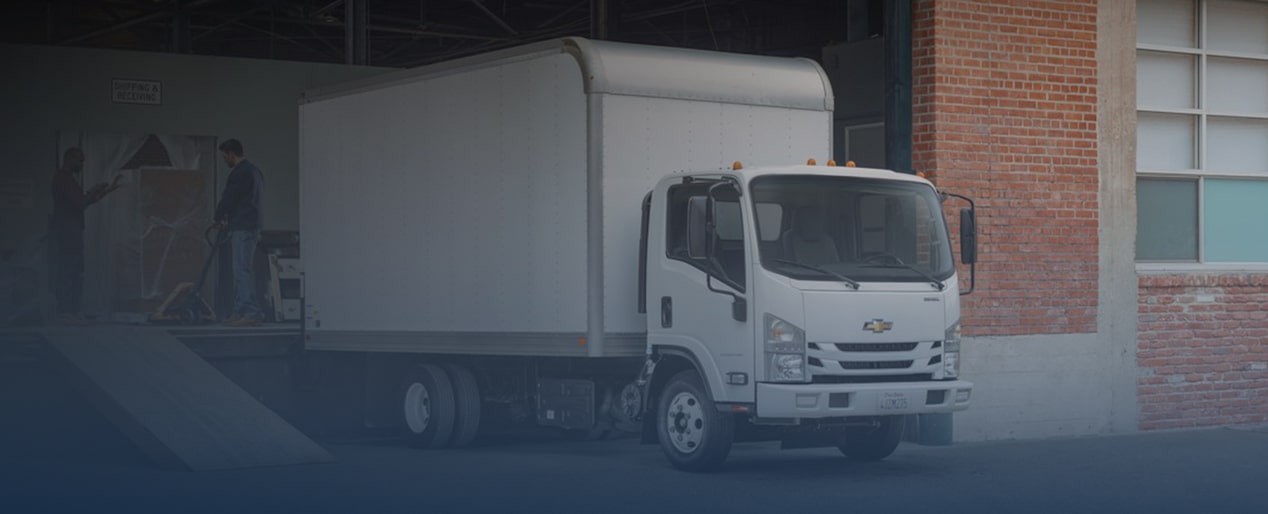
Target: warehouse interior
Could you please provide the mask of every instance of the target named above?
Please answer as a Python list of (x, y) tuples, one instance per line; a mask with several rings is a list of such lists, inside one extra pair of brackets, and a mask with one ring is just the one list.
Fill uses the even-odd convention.
[[(84, 309), (91, 319), (133, 321), (162, 302), (171, 288), (197, 274), (204, 245), (201, 222), (209, 218), (228, 171), (214, 150), (220, 140), (239, 138), (268, 175), (260, 265), (272, 258), (293, 258), (297, 229), (296, 100), (306, 89), (554, 38), (573, 36), (625, 42), (813, 59), (824, 67), (836, 90), (834, 158), (910, 170), (909, 144), (885, 145), (886, 140), (910, 139), (910, 78), (884, 62), (909, 63), (909, 46), (886, 45), (885, 31), (910, 31), (909, 10), (878, 0), (779, 2), (757, 1), (412, 1), (390, 0), (308, 1), (63, 1), (23, 2), (3, 22), (0, 53), (21, 72), (1, 78), (12, 95), (31, 100), (6, 107), (4, 148), (17, 162), (6, 170), (6, 210), (0, 247), (12, 294), (0, 299), (0, 325), (33, 326), (51, 318), (44, 237), (49, 200), (43, 192), (67, 147), (87, 149), (84, 183), (108, 181), (120, 171), (143, 187), (124, 188), (88, 216)], [(226, 257), (211, 272), (217, 308), (230, 308)], [(157, 193), (187, 196), (192, 201), (142, 205), (140, 193)], [(158, 91), (152, 102), (124, 100), (122, 88), (151, 88)], [(258, 277), (260, 293), (281, 295), (286, 283)], [(271, 313), (284, 317), (280, 303)]]

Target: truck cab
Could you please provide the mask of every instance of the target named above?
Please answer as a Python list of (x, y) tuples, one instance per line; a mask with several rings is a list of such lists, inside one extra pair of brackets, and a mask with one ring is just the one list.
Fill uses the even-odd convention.
[[(886, 170), (813, 165), (746, 169), (738, 163), (730, 170), (675, 174), (661, 180), (644, 201), (640, 305), (647, 313), (648, 361), (644, 371), (645, 441), (654, 433), (671, 462), (683, 469), (706, 469), (722, 463), (734, 439), (779, 439), (787, 445), (835, 444), (848, 456), (872, 461), (890, 455), (900, 440), (903, 415), (961, 411), (969, 406), (973, 384), (959, 377), (960, 326), (959, 285), (941, 194), (925, 178)], [(976, 260), (971, 208), (961, 212), (961, 245), (965, 263)]]

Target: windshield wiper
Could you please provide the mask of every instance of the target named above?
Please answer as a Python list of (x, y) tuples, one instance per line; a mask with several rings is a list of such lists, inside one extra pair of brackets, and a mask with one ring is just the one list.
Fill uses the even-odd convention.
[(843, 275), (818, 266), (803, 263), (784, 259), (766, 259), (771, 262), (790, 265), (813, 271), (836, 278), (857, 291), (859, 288), (859, 283), (852, 279)]
[(897, 257), (892, 255), (890, 256), (897, 264), (868, 264), (860, 266), (866, 268), (895, 268), (906, 269), (914, 272), (924, 278), (928, 280), (930, 284), (940, 291), (945, 290), (946, 286), (940, 281), (923, 271), (905, 263)]

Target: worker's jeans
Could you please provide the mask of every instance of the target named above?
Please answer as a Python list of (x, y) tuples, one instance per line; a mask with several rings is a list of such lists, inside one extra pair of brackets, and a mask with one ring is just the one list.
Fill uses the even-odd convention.
[(259, 230), (230, 230), (230, 237), (232, 252), (233, 274), (234, 279), (235, 299), (232, 315), (237, 317), (263, 319), (263, 314), (256, 301), (255, 294), (256, 290), (254, 273), (253, 268), (255, 251), (259, 237)]

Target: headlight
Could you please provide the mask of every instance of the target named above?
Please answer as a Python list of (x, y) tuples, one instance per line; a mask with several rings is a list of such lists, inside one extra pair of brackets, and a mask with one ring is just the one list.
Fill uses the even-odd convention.
[(943, 357), (944, 367), (944, 378), (958, 378), (958, 352), (946, 352)]
[(776, 382), (803, 382), (807, 380), (805, 352), (806, 348), (804, 331), (791, 323), (769, 314), (764, 314), (765, 335), (764, 348), (766, 357), (767, 367), (766, 373), (767, 381)]
[(946, 330), (943, 345), (944, 353), (943, 358), (945, 378), (958, 378), (959, 368), (959, 357), (961, 342), (961, 325), (958, 320)]
[(769, 358), (768, 371), (768, 380), (778, 382), (800, 382), (805, 380), (805, 359), (803, 355), (787, 354), (768, 354)]

